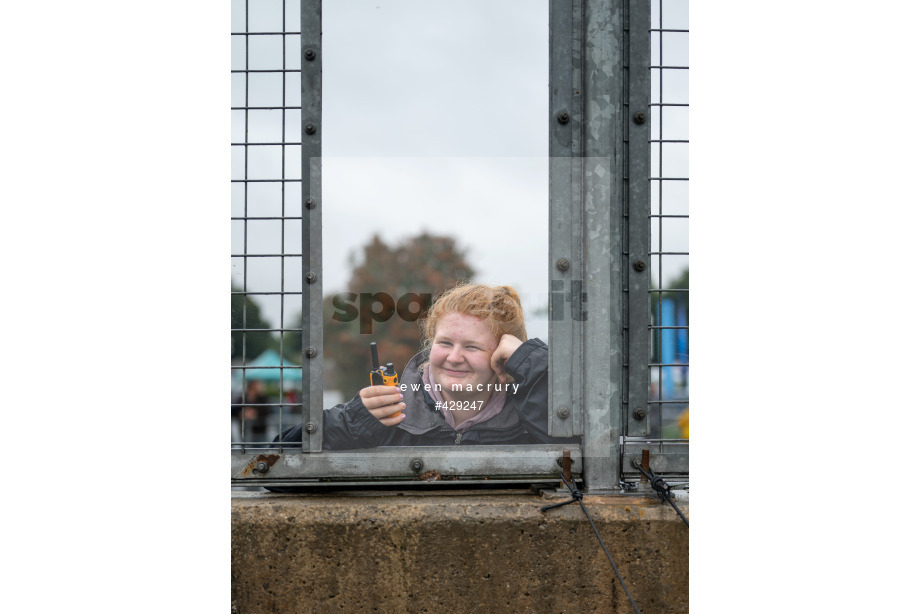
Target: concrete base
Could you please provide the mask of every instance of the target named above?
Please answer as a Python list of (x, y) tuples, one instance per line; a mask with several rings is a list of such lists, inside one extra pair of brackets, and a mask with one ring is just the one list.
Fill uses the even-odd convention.
[[(518, 490), (480, 491), (383, 491), (300, 495), (236, 491), (232, 496), (232, 611), (240, 614), (330, 612), (634, 612), (578, 502), (542, 513), (540, 507), (567, 498)], [(669, 505), (644, 497), (585, 496), (584, 501), (634, 600), (643, 614), (688, 612), (688, 529)], [(689, 518), (688, 500), (678, 502), (682, 512)]]

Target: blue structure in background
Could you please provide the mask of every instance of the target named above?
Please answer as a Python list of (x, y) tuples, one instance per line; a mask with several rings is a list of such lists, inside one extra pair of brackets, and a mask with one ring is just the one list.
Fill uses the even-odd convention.
[[(689, 364), (688, 329), (663, 328), (659, 330), (661, 345), (660, 363), (665, 365), (677, 363)], [(672, 299), (664, 299), (660, 302), (659, 321), (659, 327), (687, 327), (688, 317), (686, 304), (682, 303), (678, 304)], [(661, 389), (661, 399), (670, 400), (676, 398), (675, 389), (676, 385), (686, 386), (688, 382), (688, 376), (687, 367), (661, 367), (660, 385)]]
[[(685, 327), (676, 331), (677, 335), (677, 349), (676, 362), (689, 364), (688, 337), (688, 321), (687, 304), (683, 302), (678, 305), (677, 314), (677, 327)], [(688, 366), (683, 366), (678, 369), (681, 375), (681, 381), (685, 387), (688, 383)]]
[[(677, 331), (672, 328), (660, 328), (661, 350), (660, 363), (666, 365), (676, 362), (677, 348)], [(672, 327), (676, 325), (675, 306), (673, 299), (663, 299), (660, 303), (660, 311), (659, 326), (666, 327)], [(661, 397), (666, 400), (674, 398), (674, 367), (661, 367)]]
[[(267, 348), (263, 353), (245, 365), (249, 367), (279, 367), (275, 369), (246, 369), (246, 380), (258, 380), (278, 382), (283, 378), (284, 382), (298, 384), (302, 383), (302, 376), (300, 365), (296, 365), (285, 358), (281, 357), (277, 351)], [(243, 380), (243, 369), (234, 369), (233, 377), (238, 380)], [(293, 369), (282, 369), (281, 366), (288, 367), (297, 367)]]

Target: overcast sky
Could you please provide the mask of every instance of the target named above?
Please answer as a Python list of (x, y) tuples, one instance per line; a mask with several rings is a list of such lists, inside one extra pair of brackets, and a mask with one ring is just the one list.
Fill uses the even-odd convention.
[[(453, 236), (477, 273), (475, 281), (515, 285), (530, 313), (546, 305), (548, 266), (548, 0), (468, 0), (464, 2), (421, 0), (353, 0), (323, 4), (323, 292), (343, 291), (350, 273), (349, 259), (376, 232), (390, 245), (422, 231)], [(264, 222), (250, 221), (244, 231), (243, 222), (233, 222), (233, 252), (280, 253), (283, 234), (285, 254), (300, 251), (299, 222)], [(298, 37), (249, 36), (249, 68), (300, 68)], [(249, 143), (299, 140), (299, 112), (249, 111)], [(290, 74), (282, 90), (282, 75), (250, 74), (249, 105), (299, 104), (299, 75)], [(250, 259), (247, 264), (246, 281), (248, 290), (281, 290), (281, 259)], [(280, 32), (282, 25), (282, 0), (252, 0), (249, 5), (249, 31)], [(280, 177), (282, 147), (249, 147), (248, 178)], [(280, 214), (282, 204), (279, 184), (250, 184), (248, 216)], [(664, 176), (688, 177), (688, 145), (666, 143), (662, 158)], [(663, 251), (688, 251), (688, 220), (662, 220)], [(688, 71), (666, 71), (663, 85), (666, 101), (688, 102)], [(686, 108), (667, 108), (664, 117), (664, 139), (689, 139)], [(663, 65), (687, 65), (687, 34), (665, 34)], [(665, 213), (687, 214), (687, 182), (665, 182)], [(284, 260), (284, 290), (300, 290), (300, 261)], [(256, 297), (272, 324), (281, 324), (281, 301), (276, 297)], [(299, 148), (293, 145), (284, 150), (284, 177), (299, 177)], [(668, 281), (687, 265), (687, 257), (671, 257), (661, 262), (663, 280)], [(294, 183), (285, 185), (285, 211), (299, 216), (299, 193)], [(233, 68), (245, 68), (246, 57), (244, 37), (233, 37)], [(243, 106), (246, 93), (243, 75), (233, 75), (233, 106)], [(288, 0), (285, 18), (290, 32), (299, 28), (298, 2)], [(245, 139), (244, 111), (234, 111), (233, 143)], [(232, 31), (245, 31), (244, 2), (234, 4)], [(546, 321), (529, 314), (530, 335), (546, 338)], [(283, 319), (289, 323), (299, 309), (299, 297), (285, 298)], [(665, 28), (687, 28), (686, 13), (668, 13)], [(234, 148), (233, 178), (244, 177), (243, 148)], [(242, 215), (242, 183), (234, 186), (234, 215)], [(242, 261), (233, 266), (234, 282), (242, 287)], [(653, 64), (658, 62), (658, 39), (653, 40)], [(663, 86), (654, 78), (653, 99)], [(657, 232), (652, 233), (652, 250), (658, 249)], [(653, 112), (653, 131), (659, 123), (658, 112)], [(657, 207), (658, 191), (653, 189), (653, 207)]]

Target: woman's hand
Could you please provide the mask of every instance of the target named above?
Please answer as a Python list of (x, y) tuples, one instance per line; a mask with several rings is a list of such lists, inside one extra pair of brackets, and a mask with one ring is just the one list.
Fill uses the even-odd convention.
[(501, 338), (498, 345), (491, 358), (491, 366), (502, 385), (514, 380), (511, 376), (505, 373), (504, 368), (506, 362), (523, 342), (515, 336), (508, 334), (504, 334)]
[(359, 394), (364, 405), (370, 412), (374, 416), (385, 426), (394, 426), (406, 418), (402, 411), (407, 405), (402, 401), (403, 397), (398, 387), (390, 386), (375, 385), (362, 389)]

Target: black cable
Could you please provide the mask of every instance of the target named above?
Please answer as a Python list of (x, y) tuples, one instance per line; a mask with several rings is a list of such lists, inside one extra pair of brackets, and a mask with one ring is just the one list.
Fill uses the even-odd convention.
[(636, 613), (641, 614), (639, 609), (628, 590), (611, 555), (605, 545), (582, 500), (584, 495), (571, 483), (563, 476), (561, 476), (563, 481), (567, 486), (571, 492), (573, 498), (564, 502), (540, 507), (542, 512), (578, 501), (602, 547), (617, 577)]
[(650, 468), (648, 473), (641, 466), (637, 468), (645, 477), (649, 479), (651, 487), (658, 493), (662, 502), (668, 501), (687, 526), (689, 529), (689, 524), (687, 519), (674, 502), (670, 494), (671, 487), (661, 477), (656, 475)]

